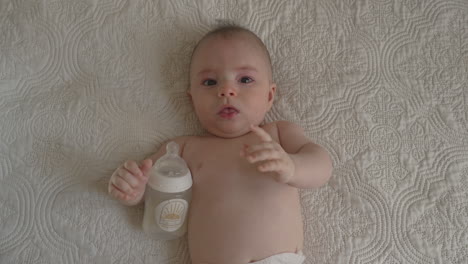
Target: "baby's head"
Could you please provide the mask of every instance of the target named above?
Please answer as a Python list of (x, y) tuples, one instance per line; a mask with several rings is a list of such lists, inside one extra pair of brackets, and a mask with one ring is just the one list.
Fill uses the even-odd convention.
[(264, 44), (255, 34), (248, 30), (237, 26), (224, 26), (209, 32), (198, 42), (192, 54), (190, 69), (190, 87), (188, 93), (192, 100), (195, 111), (203, 127), (210, 133), (219, 137), (232, 138), (247, 134), (250, 130), (250, 124), (257, 125), (263, 122), (265, 115), (271, 108), (276, 90), (276, 85), (272, 79), (272, 68), (269, 54)]

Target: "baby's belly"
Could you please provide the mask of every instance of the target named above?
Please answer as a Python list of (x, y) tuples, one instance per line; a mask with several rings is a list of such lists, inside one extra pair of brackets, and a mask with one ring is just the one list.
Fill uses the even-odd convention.
[(274, 182), (267, 184), (262, 188), (256, 189), (243, 186), (228, 186), (216, 188), (193, 188), (193, 197), (190, 212), (188, 238), (192, 263), (213, 263), (236, 264), (253, 262), (283, 252), (295, 252), (302, 248), (303, 238), (303, 230), (298, 190), (292, 187)]

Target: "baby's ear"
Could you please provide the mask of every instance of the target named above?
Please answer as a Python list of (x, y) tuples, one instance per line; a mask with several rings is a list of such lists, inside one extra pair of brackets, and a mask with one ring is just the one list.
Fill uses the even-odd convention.
[(271, 83), (268, 95), (268, 102), (272, 104), (273, 103), (276, 91), (276, 83)]
[(188, 95), (189, 99), (191, 105), (193, 106), (193, 96), (192, 96), (190, 88), (188, 90), (187, 88), (186, 94)]

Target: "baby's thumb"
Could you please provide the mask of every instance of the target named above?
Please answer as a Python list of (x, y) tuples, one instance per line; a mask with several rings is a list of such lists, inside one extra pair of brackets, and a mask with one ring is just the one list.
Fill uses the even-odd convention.
[(147, 177), (147, 174), (152, 167), (153, 165), (153, 163), (151, 159), (145, 159), (140, 166), (140, 169), (144, 176)]

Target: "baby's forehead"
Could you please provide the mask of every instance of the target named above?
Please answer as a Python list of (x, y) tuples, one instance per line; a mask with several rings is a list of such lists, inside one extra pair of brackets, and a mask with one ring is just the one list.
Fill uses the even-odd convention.
[(196, 53), (200, 47), (204, 46), (204, 48), (208, 48), (212, 45), (216, 45), (220, 42), (227, 41), (241, 41), (249, 43), (248, 47), (255, 47), (255, 51), (261, 54), (268, 64), (271, 66), (271, 61), (269, 53), (267, 49), (263, 43), (256, 35), (251, 32), (247, 31), (235, 31), (233, 32), (221, 32), (205, 35), (197, 44), (194, 49), (191, 58), (191, 62), (194, 58)]
[(250, 32), (244, 31), (237, 31), (233, 32), (224, 32), (214, 33), (205, 37), (205, 39), (218, 40), (241, 40), (251, 42), (257, 44), (259, 44), (259, 40), (257, 36)]

